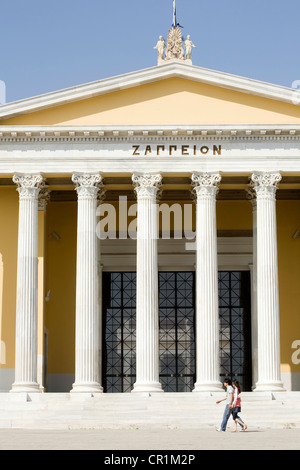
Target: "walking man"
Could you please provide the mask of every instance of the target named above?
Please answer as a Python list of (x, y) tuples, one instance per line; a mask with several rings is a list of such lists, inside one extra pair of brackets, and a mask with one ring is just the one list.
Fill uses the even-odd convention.
[(216, 404), (218, 404), (226, 400), (226, 405), (221, 426), (217, 431), (221, 432), (225, 432), (226, 430), (228, 421), (232, 412), (232, 405), (234, 397), (234, 389), (233, 389), (231, 380), (227, 377), (224, 381), (224, 386), (226, 390), (226, 397), (221, 400), (217, 401)]

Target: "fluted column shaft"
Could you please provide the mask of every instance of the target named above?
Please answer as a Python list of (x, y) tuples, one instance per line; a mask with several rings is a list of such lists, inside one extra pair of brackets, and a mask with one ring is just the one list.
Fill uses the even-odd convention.
[(99, 368), (100, 354), (99, 320), (98, 285), (98, 259), (96, 225), (97, 196), (102, 177), (98, 174), (94, 175), (84, 174), (74, 174), (72, 179), (76, 186), (78, 197), (77, 242), (76, 295), (76, 349), (75, 372), (75, 382), (73, 386), (72, 392), (92, 393), (104, 391), (100, 384)]
[(37, 322), (38, 300), (38, 197), (40, 189), (40, 185), (43, 180), (42, 175), (14, 175), (13, 180), (18, 186), (19, 198), (19, 217), (18, 240), (17, 288), (16, 327), (15, 368), (15, 381), (12, 387), (12, 392), (39, 392), (40, 390), (37, 381)]
[(253, 224), (253, 263), (249, 265), (251, 274), (251, 332), (252, 354), (252, 389), (254, 389), (258, 380), (257, 375), (258, 367), (257, 360), (258, 362), (257, 339), (257, 203), (255, 191), (251, 189), (248, 193), (248, 196), (251, 201), (252, 206)]
[(254, 173), (252, 176), (252, 186), (256, 194), (257, 202), (257, 302), (258, 352), (258, 380), (255, 391), (279, 391), (283, 390), (283, 385), (281, 381), (280, 364), (280, 339), (279, 316), (279, 296), (278, 273), (277, 238), (276, 205), (276, 193), (277, 185), (281, 179), (280, 173)]
[(217, 248), (216, 207), (216, 195), (221, 177), (219, 174), (193, 173), (192, 180), (197, 199), (196, 220), (196, 248), (197, 252), (196, 257), (196, 353), (197, 374), (194, 392), (211, 391), (219, 391), (223, 388), (220, 379), (219, 352), (219, 321), (218, 298), (218, 271)]
[(137, 196), (138, 215), (137, 228), (137, 293), (136, 316), (137, 327), (136, 328), (136, 381), (133, 392), (163, 392), (159, 380), (159, 317), (158, 294), (158, 255), (157, 240), (158, 236), (157, 215), (157, 206), (156, 202), (158, 189), (161, 182), (161, 175), (140, 175), (134, 174), (132, 178)]

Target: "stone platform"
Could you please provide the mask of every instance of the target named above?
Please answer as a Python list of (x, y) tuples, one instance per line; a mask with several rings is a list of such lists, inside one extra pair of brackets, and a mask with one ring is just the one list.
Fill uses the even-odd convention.
[[(216, 401), (224, 397), (223, 393), (164, 393), (150, 394), (146, 393), (136, 394), (99, 394), (94, 396), (90, 394), (60, 394), (44, 393), (22, 394), (1, 393), (0, 398), (0, 429), (42, 429), (47, 430), (112, 429), (213, 429), (221, 423), (224, 407), (224, 402), (216, 406)], [(242, 393), (242, 411), (241, 416), (250, 428), (268, 429), (300, 428), (300, 392), (290, 392), (262, 393)]]

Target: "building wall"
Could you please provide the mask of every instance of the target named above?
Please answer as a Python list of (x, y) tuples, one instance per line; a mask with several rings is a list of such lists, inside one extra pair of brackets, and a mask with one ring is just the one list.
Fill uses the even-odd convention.
[[(44, 333), (46, 333), (48, 347), (47, 356), (48, 390), (63, 391), (71, 389), (75, 366), (75, 307), (77, 206), (76, 202), (50, 202), (47, 207), (46, 215), (39, 212), (39, 238), (40, 242), (39, 263), (44, 265), (45, 284), (40, 280), (39, 290), (44, 292), (39, 304), (39, 343), (38, 352), (41, 357), (44, 352)], [(300, 299), (300, 238), (293, 239), (293, 234), (300, 226), (300, 201), (277, 201), (278, 225), (278, 246), (280, 302), (281, 350), (281, 369), (287, 389), (300, 390), (300, 364), (293, 363), (292, 354), (298, 351), (292, 348), (293, 343), (300, 338), (300, 315), (299, 311)], [(16, 293), (18, 208), (18, 192), (13, 188), (0, 188), (0, 284), (0, 337), (1, 341), (0, 390), (8, 390), (13, 380), (14, 362)], [(218, 231), (252, 230), (252, 207), (249, 201), (217, 201), (217, 213)], [(49, 291), (48, 302), (42, 300)], [(44, 310), (44, 322), (40, 313)], [(41, 244), (45, 241), (45, 247)]]
[[(46, 292), (50, 291), (49, 301), (46, 304), (46, 326), (48, 337), (48, 361), (47, 368), (48, 376), (52, 378), (53, 386), (60, 381), (61, 374), (68, 377), (74, 373), (75, 365), (75, 303), (76, 281), (76, 238), (77, 206), (76, 202), (68, 202), (52, 203), (50, 202), (47, 207), (47, 219), (46, 230), (47, 246), (46, 255), (47, 259), (46, 270), (47, 275), (46, 288)], [(51, 382), (45, 385), (51, 386)]]
[(1, 373), (0, 390), (6, 389), (10, 386), (14, 376), (14, 359), (16, 312), (16, 276), (17, 270), (18, 208), (18, 194), (15, 188), (1, 188), (0, 193), (0, 295), (0, 333), (1, 347), (0, 370)]
[[(294, 389), (300, 390), (300, 288), (300, 273), (299, 268), (300, 264), (300, 238), (293, 239), (293, 235), (300, 225), (300, 201), (277, 201), (278, 235), (278, 252), (279, 274), (280, 317), (281, 339), (281, 370), (286, 387)], [(299, 341), (297, 350), (291, 347), (295, 341)]]

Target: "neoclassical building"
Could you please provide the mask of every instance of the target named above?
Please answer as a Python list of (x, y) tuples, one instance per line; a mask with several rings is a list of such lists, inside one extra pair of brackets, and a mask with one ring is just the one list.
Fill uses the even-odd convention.
[(300, 391), (300, 238), (300, 110), (298, 93), (292, 89), (194, 66), (189, 59), (165, 59), (161, 55), (157, 66), (0, 106), (0, 336), (1, 342), (0, 391), (25, 392), (148, 393), (221, 391), (224, 377), (237, 378), (245, 391)]

